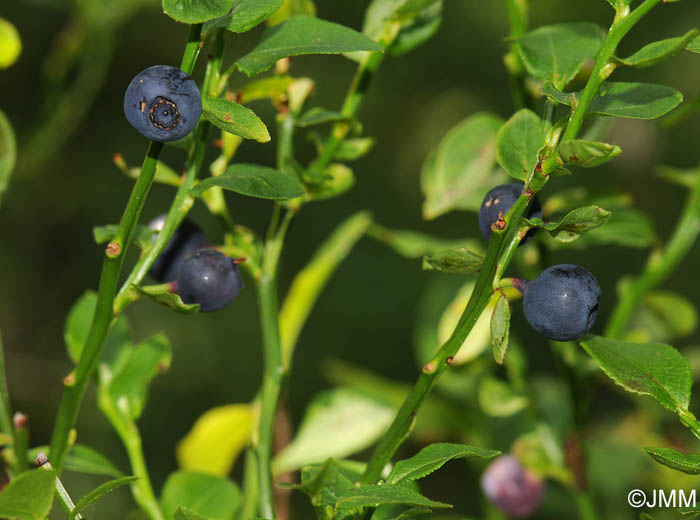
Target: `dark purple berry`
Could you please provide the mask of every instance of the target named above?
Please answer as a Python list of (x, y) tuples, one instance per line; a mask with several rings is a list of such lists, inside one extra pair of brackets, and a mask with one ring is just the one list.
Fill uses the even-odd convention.
[[(498, 219), (500, 213), (505, 216), (510, 209), (523, 192), (524, 185), (520, 183), (509, 183), (500, 185), (495, 187), (488, 192), (484, 198), (479, 211), (478, 218), (479, 229), (484, 237), (489, 240), (492, 233), (492, 226)], [(527, 218), (537, 217), (542, 219), (542, 209), (539, 201), (536, 196), (532, 201), (527, 214)], [(532, 230), (526, 237), (531, 236)]]
[(186, 256), (180, 267), (176, 284), (177, 292), (186, 304), (200, 304), (200, 312), (209, 312), (218, 310), (230, 304), (237, 296), (243, 286), (243, 284), (238, 267), (231, 258), (213, 249), (202, 249)]
[(199, 119), (202, 109), (201, 95), (197, 86), (190, 76), (178, 68), (167, 65), (157, 65), (148, 68), (136, 75), (127, 88), (124, 99), (124, 113), (130, 124), (140, 133), (153, 141), (166, 142), (181, 139), (191, 132)]
[[(186, 218), (177, 229), (161, 253), (150, 268), (149, 275), (159, 282), (162, 283), (174, 281), (177, 277), (178, 271), (181, 264), (186, 255), (200, 249), (208, 248), (208, 244), (204, 233), (198, 225)], [(149, 223), (149, 228), (154, 231), (161, 232), (166, 216), (167, 215), (161, 215)]]
[(569, 341), (582, 337), (592, 328), (599, 310), (600, 287), (596, 279), (589, 271), (577, 265), (561, 264), (546, 268), (535, 280), (525, 283), (523, 287), (524, 296), (523, 307), (526, 319), (535, 330), (548, 338), (560, 341)]

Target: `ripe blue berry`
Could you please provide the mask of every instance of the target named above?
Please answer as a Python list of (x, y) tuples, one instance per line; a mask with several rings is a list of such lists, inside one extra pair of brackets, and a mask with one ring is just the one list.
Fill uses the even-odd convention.
[(238, 267), (230, 257), (212, 249), (203, 249), (187, 255), (180, 267), (176, 284), (177, 292), (185, 303), (195, 303), (200, 305), (200, 312), (209, 312), (219, 310), (232, 302), (237, 296), (243, 285)]
[(153, 141), (166, 142), (181, 139), (191, 132), (200, 117), (202, 108), (201, 95), (194, 80), (184, 72), (176, 67), (165, 65), (157, 65), (148, 68), (136, 75), (127, 88), (124, 99), (124, 113), (130, 124), (140, 133)]
[[(149, 271), (149, 275), (157, 281), (161, 283), (174, 281), (177, 277), (178, 271), (181, 264), (186, 255), (200, 249), (203, 249), (209, 246), (204, 233), (198, 225), (186, 218), (177, 229), (161, 253), (152, 265)], [(161, 215), (149, 223), (149, 228), (154, 231), (160, 232), (165, 221), (166, 215)]]
[[(498, 220), (500, 212), (504, 217), (523, 192), (524, 185), (520, 183), (509, 183), (496, 186), (487, 193), (480, 208), (478, 216), (478, 222), (481, 233), (488, 241), (492, 233), (492, 225)], [(542, 209), (539, 201), (536, 196), (531, 204), (527, 214), (527, 218), (535, 217), (542, 218)]]
[(526, 319), (535, 330), (548, 338), (560, 341), (569, 341), (582, 337), (592, 328), (599, 310), (600, 287), (595, 277), (588, 271), (582, 267), (570, 264), (559, 264), (546, 269), (534, 280), (523, 285), (524, 297), (523, 308)]
[(492, 462), (483, 474), (481, 480), (481, 488), (489, 501), (508, 515), (514, 517), (523, 517), (532, 513), (538, 506), (544, 494), (545, 484), (543, 480), (522, 466), (518, 460), (512, 455), (503, 455)]

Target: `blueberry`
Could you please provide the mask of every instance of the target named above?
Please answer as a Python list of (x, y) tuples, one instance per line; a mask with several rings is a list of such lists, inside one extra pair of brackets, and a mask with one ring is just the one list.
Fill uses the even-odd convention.
[[(488, 240), (490, 239), (492, 232), (491, 226), (497, 221), (500, 213), (505, 216), (510, 209), (523, 192), (524, 185), (520, 183), (510, 183), (497, 186), (490, 190), (485, 196), (479, 211), (478, 218), (478, 222), (481, 233)], [(531, 204), (527, 214), (527, 218), (535, 217), (542, 218), (542, 207), (536, 196)], [(534, 230), (533, 230), (525, 237), (528, 238)]]
[(561, 264), (547, 268), (534, 280), (523, 285), (524, 297), (523, 307), (526, 319), (535, 330), (548, 338), (560, 341), (567, 341), (579, 338), (586, 334), (593, 326), (599, 310), (600, 287), (594, 276), (582, 267), (570, 264)]
[[(161, 283), (173, 281), (177, 278), (177, 274), (180, 266), (186, 255), (200, 249), (209, 247), (204, 233), (198, 225), (186, 218), (177, 229), (161, 253), (152, 265), (149, 271), (149, 275), (157, 281)], [(161, 215), (149, 223), (149, 228), (157, 232), (161, 232), (166, 216), (167, 215)]]
[(521, 465), (517, 458), (511, 455), (503, 455), (492, 462), (483, 474), (481, 480), (481, 488), (489, 501), (508, 515), (514, 517), (523, 517), (532, 513), (538, 506), (544, 494), (545, 488), (544, 481)]
[(166, 142), (181, 139), (191, 132), (199, 119), (202, 110), (201, 95), (194, 80), (184, 72), (176, 67), (165, 65), (157, 65), (148, 68), (136, 75), (127, 88), (124, 99), (124, 113), (130, 124), (140, 133), (153, 141)]
[(243, 285), (238, 267), (230, 257), (212, 249), (202, 249), (186, 256), (180, 267), (176, 284), (177, 291), (184, 303), (195, 303), (200, 304), (200, 312), (209, 312), (219, 310), (232, 302), (237, 296)]

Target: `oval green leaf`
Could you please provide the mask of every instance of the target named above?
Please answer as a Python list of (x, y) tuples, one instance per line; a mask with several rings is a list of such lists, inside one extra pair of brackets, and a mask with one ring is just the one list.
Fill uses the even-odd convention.
[(52, 471), (44, 469), (35, 469), (19, 475), (11, 481), (0, 493), (0, 518), (10, 518), (18, 520), (44, 520), (48, 515), (51, 509), (55, 492), (56, 474)]
[(425, 196), (423, 207), (423, 216), (427, 219), (432, 219), (454, 209), (477, 209), (487, 190), (500, 180), (493, 172), (496, 155), (496, 135), (504, 121), (500, 117), (487, 113), (480, 113), (469, 117), (450, 130), (427, 158), (421, 172), (421, 188)]
[(697, 36), (699, 37), (695, 37), (692, 41), (690, 41), (686, 48), (688, 51), (696, 53), (700, 53), (700, 36)]
[(648, 67), (668, 59), (680, 53), (698, 34), (698, 29), (692, 29), (682, 36), (673, 38), (666, 39), (648, 44), (627, 58), (621, 59), (617, 58), (614, 62), (624, 65), (639, 68)]
[(249, 53), (236, 62), (236, 67), (250, 77), (269, 69), (279, 59), (292, 56), (315, 54), (339, 54), (358, 51), (380, 51), (384, 48), (363, 34), (338, 24), (322, 20), (309, 16), (294, 16), (278, 26), (269, 29), (263, 34), (262, 41)]
[(616, 383), (629, 392), (653, 397), (665, 408), (674, 412), (687, 409), (690, 401), (692, 381), (691, 369), (687, 360), (672, 346), (660, 343), (633, 343), (591, 335), (579, 342), (585, 351), (592, 357), (603, 371)]
[(305, 192), (300, 182), (293, 176), (274, 169), (258, 165), (238, 163), (230, 166), (221, 176), (208, 178), (197, 184), (192, 191), (193, 195), (197, 196), (213, 186), (219, 186), (224, 189), (248, 196), (276, 200), (287, 200), (303, 196)]
[(143, 298), (147, 298), (178, 313), (187, 314), (196, 313), (199, 309), (199, 304), (185, 304), (177, 293), (171, 292), (171, 288), (166, 284), (161, 284), (152, 286), (140, 286), (132, 285), (130, 289), (134, 292), (134, 297), (138, 299)]
[(265, 143), (270, 141), (270, 136), (267, 128), (254, 112), (246, 107), (232, 101), (218, 98), (202, 98), (202, 115), (215, 126), (225, 131), (247, 139), (253, 139), (259, 142)]
[(508, 300), (504, 295), (501, 295), (494, 308), (490, 323), (491, 339), (493, 350), (494, 359), (499, 364), (503, 364), (509, 340), (510, 316), (510, 308)]
[(497, 136), (497, 161), (509, 175), (524, 182), (530, 177), (539, 159), (538, 154), (543, 145), (546, 134), (546, 124), (533, 112), (525, 108), (515, 113), (500, 129)]
[(232, 0), (162, 0), (162, 6), (164, 13), (176, 21), (183, 23), (192, 24), (202, 23), (225, 15), (231, 10), (232, 4)]
[(605, 82), (601, 87), (588, 112), (589, 114), (606, 115), (628, 118), (645, 119), (655, 119), (669, 112), (678, 106), (683, 100), (682, 93), (670, 87), (663, 85), (645, 83)]
[(659, 463), (675, 470), (694, 475), (700, 475), (700, 454), (696, 453), (686, 454), (671, 448), (658, 447), (656, 448), (645, 448), (648, 454)]
[(424, 477), (439, 469), (450, 460), (470, 457), (491, 458), (500, 455), (500, 451), (458, 444), (442, 443), (436, 443), (428, 446), (409, 459), (398, 461), (387, 478), (387, 483), (393, 485), (403, 482), (413, 481)]
[(451, 249), (440, 251), (431, 256), (425, 256), (423, 259), (423, 269), (430, 271), (432, 270), (446, 273), (467, 274), (474, 274), (479, 272), (483, 266), (484, 260), (483, 256), (468, 249), (462, 248)]
[(610, 161), (620, 154), (622, 151), (620, 147), (614, 144), (577, 139), (573, 139), (562, 142), (558, 149), (560, 155), (565, 164), (571, 164), (583, 167), (595, 167)]
[(161, 496), (161, 507), (165, 518), (172, 518), (179, 507), (184, 507), (206, 518), (214, 520), (226, 520), (231, 519), (238, 508), (241, 500), (241, 494), (235, 483), (228, 479), (202, 473), (183, 471), (178, 471), (171, 474), (166, 481)]
[(582, 23), (567, 23), (540, 27), (523, 36), (517, 40), (519, 50), (524, 63), (529, 73), (538, 78), (551, 81), (558, 90), (562, 90), (576, 75), (587, 60), (595, 58), (601, 46), (604, 33), (600, 27), (592, 23), (580, 22)]
[(217, 29), (224, 28), (231, 32), (238, 33), (249, 31), (272, 16), (276, 12), (278, 11), (284, 2), (284, 0), (233, 0), (233, 4), (230, 13), (225, 16), (208, 22), (204, 24), (202, 31), (205, 37)]

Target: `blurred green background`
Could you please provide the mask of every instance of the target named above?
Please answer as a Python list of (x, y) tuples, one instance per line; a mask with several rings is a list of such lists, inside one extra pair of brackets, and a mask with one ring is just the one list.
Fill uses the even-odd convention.
[[(178, 64), (188, 28), (162, 15), (158, 0), (124, 1), (124, 16), (72, 43), (93, 62), (85, 92), (97, 89), (93, 103), (88, 94), (75, 97), (72, 108), (87, 115), (63, 145), (53, 151), (54, 138), (36, 134), (56, 109), (62, 57), (54, 49), (82, 30), (75, 20), (76, 2), (65, 0), (4, 0), (0, 14), (17, 26), (25, 46), (19, 62), (0, 73), (0, 105), (16, 129), (21, 159), (0, 212), (0, 326), (6, 350), (9, 384), (14, 407), (30, 416), (32, 446), (48, 443), (63, 377), (71, 368), (63, 343), (63, 325), (69, 307), (88, 288), (96, 288), (103, 249), (92, 241), (92, 226), (117, 222), (132, 186), (111, 161), (120, 152), (131, 166), (141, 162), (147, 142), (127, 124), (122, 112), (122, 93), (133, 75), (152, 64)], [(359, 182), (353, 190), (340, 198), (308, 205), (293, 222), (281, 267), (281, 292), (340, 220), (359, 209), (371, 209), (377, 221), (389, 227), (419, 229), (444, 238), (479, 237), (475, 215), (457, 211), (427, 223), (421, 219), (420, 169), (427, 153), (449, 129), (471, 113), (487, 110), (509, 118), (513, 108), (502, 57), (507, 48), (507, 19), (504, 1), (446, 0), (444, 23), (438, 35), (415, 52), (383, 63), (360, 114), (366, 134), (379, 140), (371, 154), (351, 165)], [(422, 273), (420, 262), (401, 258), (379, 243), (364, 238), (328, 285), (301, 336), (287, 393), (291, 416), (297, 424), (310, 397), (330, 385), (323, 364), (332, 357), (360, 365), (392, 379), (411, 382), (417, 374), (413, 335), (421, 298), (431, 280), (449, 276)], [(252, 400), (260, 383), (261, 355), (255, 296), (251, 281), (237, 302), (219, 313), (180, 316), (145, 301), (127, 309), (138, 339), (163, 329), (172, 341), (174, 356), (171, 371), (155, 380), (140, 427), (156, 490), (176, 465), (174, 448), (200, 414), (215, 405)], [(685, 197), (684, 191), (653, 176), (655, 164), (692, 168), (700, 162), (700, 117), (695, 116), (663, 131), (656, 123), (617, 119), (609, 137), (623, 148), (623, 154), (609, 165), (550, 182), (541, 197), (573, 185), (621, 190), (633, 195), (636, 207), (650, 215), (661, 238), (668, 237)], [(593, 400), (591, 432), (603, 432), (592, 456), (591, 472), (607, 518), (632, 518), (626, 499), (627, 490), (657, 482), (654, 464), (636, 445), (646, 428), (692, 450), (691, 438), (651, 403), (643, 403), (641, 416), (629, 398), (606, 383)], [(562, 250), (553, 255), (552, 263), (575, 261), (595, 273), (604, 291), (596, 331), (600, 332), (615, 298), (615, 283), (622, 275), (638, 273), (647, 255), (645, 250), (599, 247), (585, 252)], [(354, 70), (354, 63), (336, 55), (295, 58), (291, 73), (312, 77), (318, 87), (309, 105), (338, 109)], [(649, 41), (680, 35), (700, 19), (700, 2), (688, 0), (659, 7), (622, 42), (621, 54), (630, 54)], [(456, 513), (476, 517), (482, 514), (476, 473), (467, 473), (463, 464), (453, 463), (425, 482), (427, 496), (456, 504)], [(621, 71), (615, 79), (665, 83), (683, 92), (688, 101), (700, 94), (700, 60), (686, 53), (650, 69)], [(563, 21), (593, 21), (607, 27), (614, 12), (604, 0), (569, 1), (533, 0), (531, 27)], [(100, 449), (124, 469), (129, 467), (118, 439), (97, 409), (92, 391), (87, 396), (77, 426), (81, 442)], [(535, 374), (555, 374), (547, 342), (530, 331), (516, 302), (513, 322)], [(317, 0), (318, 16), (359, 29), (368, 0)], [(229, 199), (234, 219), (263, 233), (272, 208), (268, 202), (234, 196)], [(696, 302), (700, 286), (697, 268), (700, 251), (697, 246), (665, 286)], [(108, 496), (98, 510), (100, 519), (123, 518), (133, 506), (127, 489)], [(255, 46), (261, 28), (244, 35), (227, 34), (226, 66)], [(244, 143), (236, 160), (274, 165), (274, 132), (272, 144)], [(174, 192), (170, 187), (154, 186), (144, 212), (144, 222), (166, 211)], [(204, 227), (212, 244), (222, 241), (222, 231), (202, 206), (195, 206), (191, 217)], [(88, 477), (67, 476), (67, 484), (78, 496), (96, 482)], [(560, 518), (556, 487), (538, 518)], [(263, 102), (252, 106), (274, 131), (274, 111)], [(313, 146), (299, 135), (298, 155), (305, 162), (312, 158)], [(302, 496), (292, 495), (300, 519), (312, 515)], [(674, 345), (690, 353), (700, 340), (697, 333)], [(183, 154), (169, 150), (164, 159), (178, 170)], [(67, 134), (76, 119), (69, 112), (56, 135)], [(489, 447), (508, 450), (508, 433)], [(680, 487), (692, 488), (695, 479), (680, 477)], [(69, 66), (65, 80), (81, 80)], [(240, 74), (231, 80), (234, 88), (246, 81)], [(403, 453), (414, 453), (416, 446), (407, 445)], [(201, 62), (194, 76), (201, 79)], [(97, 80), (104, 69), (104, 85)]]

